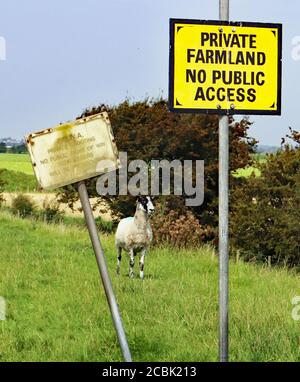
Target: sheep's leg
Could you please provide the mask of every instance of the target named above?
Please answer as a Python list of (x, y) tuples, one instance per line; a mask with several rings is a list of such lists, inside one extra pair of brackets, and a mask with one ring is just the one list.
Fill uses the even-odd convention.
[(147, 252), (145, 248), (142, 252), (139, 264), (140, 266), (140, 278), (143, 279), (144, 279), (144, 265), (145, 257)]
[(132, 278), (134, 277), (134, 272), (133, 270), (135, 262), (134, 256), (134, 252), (132, 248), (129, 253), (130, 255), (130, 262), (129, 277)]
[(116, 272), (118, 276), (120, 273), (120, 265), (122, 256), (121, 252), (122, 254), (122, 249), (121, 247), (117, 247), (117, 253), (118, 251), (117, 260), (117, 267)]

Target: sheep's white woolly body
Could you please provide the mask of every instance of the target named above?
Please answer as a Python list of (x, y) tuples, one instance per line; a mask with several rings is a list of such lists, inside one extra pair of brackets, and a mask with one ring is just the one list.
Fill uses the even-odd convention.
[(141, 214), (146, 214), (142, 211), (138, 211), (138, 215), (134, 217), (125, 218), (121, 220), (118, 226), (116, 233), (116, 246), (121, 248), (129, 252), (131, 248), (138, 252), (151, 243), (153, 235), (151, 227), (148, 221), (146, 222), (143, 220), (146, 218), (139, 216)]
[(130, 269), (129, 273), (132, 278), (133, 276), (134, 258), (137, 253), (141, 251), (140, 266), (140, 277), (143, 278), (144, 274), (144, 261), (147, 250), (152, 240), (153, 236), (151, 226), (148, 220), (148, 213), (152, 212), (154, 208), (150, 198), (148, 197), (142, 200), (144, 201), (138, 203), (135, 215), (132, 217), (125, 218), (120, 221), (115, 236), (115, 242), (118, 253), (118, 259), (117, 274), (120, 270), (121, 255), (122, 249), (130, 253)]

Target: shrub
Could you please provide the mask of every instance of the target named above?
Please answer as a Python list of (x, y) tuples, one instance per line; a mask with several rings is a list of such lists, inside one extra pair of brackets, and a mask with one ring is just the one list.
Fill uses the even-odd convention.
[(41, 213), (43, 219), (48, 222), (57, 222), (61, 220), (63, 215), (63, 212), (60, 211), (59, 203), (55, 201), (50, 201), (46, 199), (43, 202), (43, 209)]
[(4, 179), (3, 178), (3, 174), (4, 170), (2, 169), (0, 169), (0, 207), (1, 205), (5, 200), (2, 193), (5, 185), (6, 183)]
[(300, 148), (287, 145), (281, 151), (267, 156), (266, 162), (260, 165), (261, 177), (251, 177), (247, 179), (240, 179), (239, 186), (235, 188), (231, 196), (231, 226), (232, 244), (241, 249), (241, 254), (247, 260), (252, 259), (267, 262), (267, 258), (271, 256), (272, 264), (277, 264), (300, 267), (300, 182)]
[(207, 228), (203, 228), (200, 224), (197, 218), (193, 215), (191, 211), (180, 212), (172, 210), (165, 213), (159, 212), (155, 214), (151, 222), (154, 238), (154, 245), (160, 245), (169, 244), (178, 248), (199, 246), (203, 241), (207, 241), (212, 235), (212, 231)]
[(17, 214), (22, 217), (25, 217), (32, 216), (35, 210), (35, 206), (34, 203), (29, 196), (23, 194), (19, 194), (13, 199), (12, 204), (12, 209), (13, 213)]
[(95, 220), (97, 228), (100, 232), (105, 233), (111, 233), (114, 231), (116, 224), (115, 222), (102, 219), (101, 217), (97, 217)]

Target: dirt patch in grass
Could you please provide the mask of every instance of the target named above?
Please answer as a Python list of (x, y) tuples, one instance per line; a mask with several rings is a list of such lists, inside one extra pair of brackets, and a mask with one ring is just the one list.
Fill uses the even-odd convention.
[[(48, 193), (28, 192), (23, 194), (30, 197), (38, 209), (42, 209), (45, 202), (51, 203), (57, 201), (56, 193)], [(75, 217), (84, 215), (81, 209), (81, 204), (78, 200), (74, 205), (74, 210), (73, 210), (67, 206), (69, 205), (61, 203), (60, 205), (60, 209), (64, 214)], [(111, 215), (108, 209), (103, 202), (101, 205), (97, 207), (94, 211), (94, 217), (100, 217), (106, 220), (111, 220)], [(14, 198), (19, 194), (17, 193), (11, 192), (4, 192), (3, 196), (5, 200), (4, 204), (9, 207), (11, 207), (12, 202)], [(92, 198), (90, 199), (92, 207), (96, 206), (97, 198)], [(109, 212), (103, 213), (103, 209), (107, 210)]]

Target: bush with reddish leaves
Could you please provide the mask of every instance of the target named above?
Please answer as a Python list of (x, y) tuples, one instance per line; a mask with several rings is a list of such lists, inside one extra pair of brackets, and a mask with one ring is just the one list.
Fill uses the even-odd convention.
[(156, 245), (163, 245), (168, 244), (178, 248), (189, 247), (195, 247), (208, 240), (211, 238), (213, 233), (211, 229), (202, 227), (197, 218), (193, 215), (191, 211), (180, 212), (171, 210), (163, 213), (157, 213), (153, 218), (151, 222), (154, 237), (153, 244)]

